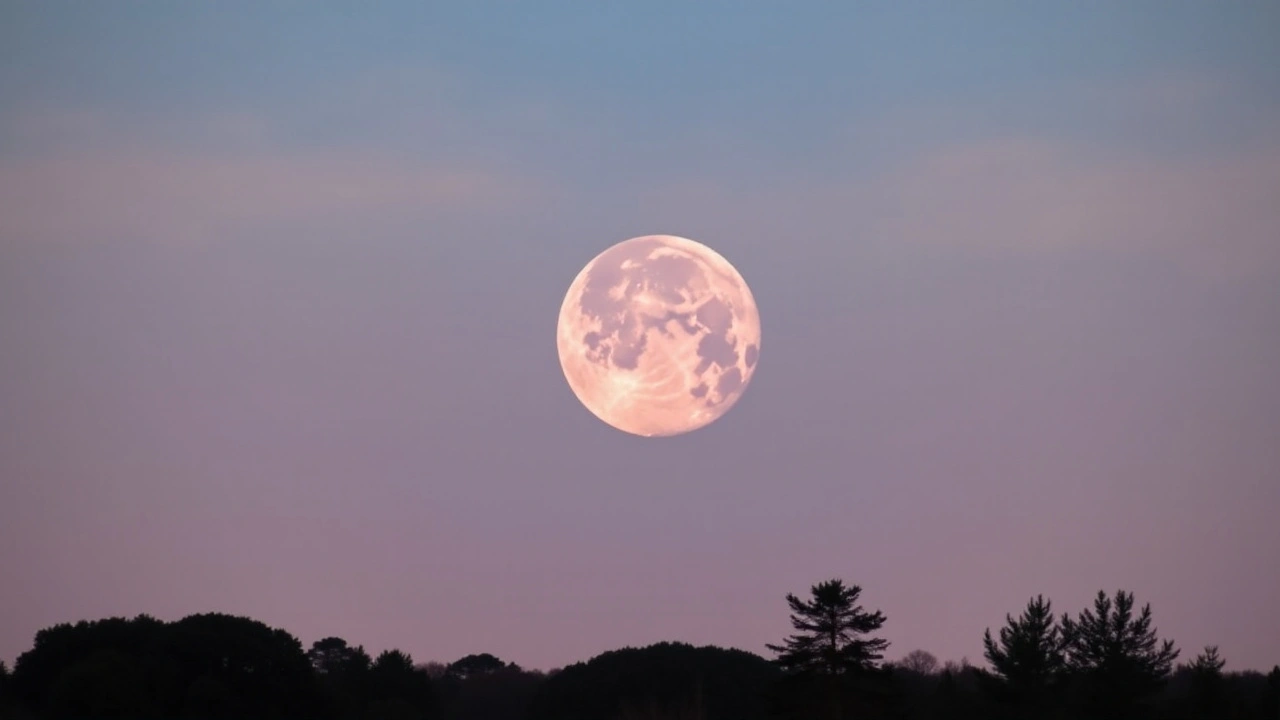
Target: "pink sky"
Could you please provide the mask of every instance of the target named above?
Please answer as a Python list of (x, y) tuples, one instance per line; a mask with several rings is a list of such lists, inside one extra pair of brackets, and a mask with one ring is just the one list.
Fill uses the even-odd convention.
[[(891, 658), (921, 647), (945, 659), (981, 661), (981, 634), (1042, 592), (1061, 610), (1080, 611), (1098, 590), (1132, 589), (1187, 656), (1216, 643), (1234, 670), (1279, 663), (1280, 361), (1280, 64), (1262, 19), (1181, 9), (1153, 27), (1136, 14), (1010, 13), (1033, 44), (1000, 45), (1005, 28), (964, 17), (919, 28), (909, 15), (782, 18), (756, 8), (682, 30), (702, 43), (654, 53), (645, 30), (666, 16), (545, 18), (544, 36), (451, 9), (443, 26), (420, 18), (281, 17), (263, 8), (239, 25), (197, 9), (156, 12), (150, 33), (134, 11), (31, 6), (1, 36), (25, 70), (0, 69), (0, 601), (0, 658), (11, 664), (42, 626), (140, 612), (170, 619), (208, 610), (250, 615), (311, 641), (334, 634), (373, 650), (399, 646), (423, 662), (487, 651), (529, 667), (553, 668), (622, 646), (674, 639), (764, 651), (789, 631), (784, 596), (834, 576), (862, 586), (866, 605), (884, 610)], [(553, 330), (562, 296), (580, 267), (613, 242), (658, 232), (704, 241), (740, 269), (759, 304), (763, 329), (761, 365), (743, 398), (723, 419), (688, 437), (642, 440), (610, 429), (577, 404), (558, 367)], [(751, 49), (771, 37), (789, 51), (766, 57)]]

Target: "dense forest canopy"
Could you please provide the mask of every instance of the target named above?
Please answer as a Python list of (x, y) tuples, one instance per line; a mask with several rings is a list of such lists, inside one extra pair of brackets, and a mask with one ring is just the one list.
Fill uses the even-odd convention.
[(1131, 592), (1098, 593), (1092, 605), (1076, 614), (1056, 614), (1049, 599), (1037, 595), (1002, 627), (982, 634), (987, 667), (941, 661), (923, 649), (912, 650), (893, 663), (882, 661), (890, 641), (881, 635), (885, 614), (860, 605), (862, 588), (831, 579), (813, 586), (807, 596), (786, 595), (794, 633), (770, 648), (772, 659), (741, 650), (672, 642), (614, 650), (551, 672), (528, 670), (489, 653), (471, 654), (448, 663), (421, 663), (396, 648), (372, 654), (340, 637), (319, 638), (308, 648), (288, 632), (245, 617), (208, 613), (166, 622), (145, 615), (63, 624), (40, 630), (12, 669), (0, 662), (0, 720), (87, 718), (274, 718), (449, 720), (661, 720), (763, 720), (767, 718), (897, 718), (908, 720), (947, 718), (1094, 720), (1275, 720), (1280, 717), (1280, 670), (1227, 672), (1218, 647), (1207, 647), (1179, 665), (1182, 650), (1158, 633), (1150, 605), (1138, 605)]

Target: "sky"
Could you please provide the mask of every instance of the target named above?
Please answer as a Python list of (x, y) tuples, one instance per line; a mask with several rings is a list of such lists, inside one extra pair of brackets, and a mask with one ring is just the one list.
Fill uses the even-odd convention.
[[(143, 612), (165, 620), (211, 611), (251, 616), (311, 642), (334, 634), (375, 652), (396, 646), (423, 663), (482, 652), (545, 670), (618, 648), (674, 640), (766, 651), (791, 631), (784, 597), (834, 576), (863, 587), (863, 606), (884, 611), (889, 660), (915, 649), (982, 664), (981, 634), (1044, 593), (1059, 611), (1080, 612), (1097, 591), (1132, 590), (1187, 659), (1214, 643), (1235, 670), (1280, 664), (1280, 50), (1276, 2), (665, 2), (99, 3), (11, 0), (0, 5), (0, 647), (10, 666), (43, 626)], [(558, 364), (554, 326), (572, 278), (600, 251), (628, 237), (667, 233), (700, 240), (731, 261), (751, 286), (763, 323), (759, 366), (741, 401), (711, 426), (672, 439), (631, 437), (600, 422), (575, 399)]]

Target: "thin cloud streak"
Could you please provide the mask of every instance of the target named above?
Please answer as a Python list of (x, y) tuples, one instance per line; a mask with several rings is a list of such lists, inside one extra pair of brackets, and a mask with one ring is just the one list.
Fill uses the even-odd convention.
[[(852, 245), (891, 245), (938, 246), (984, 254), (1071, 253), (1084, 251), (1106, 255), (1142, 256), (1179, 265), (1188, 274), (1213, 280), (1280, 273), (1280, 206), (1273, 201), (1280, 186), (1280, 142), (1243, 151), (1179, 158), (1105, 156), (1046, 138), (1012, 136), (973, 144), (953, 145), (901, 163), (873, 177), (851, 181), (736, 189), (710, 181), (683, 181), (649, 191), (642, 197), (660, 212), (676, 217), (718, 216), (747, 235), (785, 237), (792, 246), (815, 244), (817, 252), (831, 252), (828, 234), (836, 234)], [(822, 228), (822, 237), (810, 240), (795, 230), (803, 226)]]
[(1279, 258), (1280, 209), (1273, 200), (1280, 185), (1280, 144), (1247, 154), (1176, 160), (1145, 158), (1091, 158), (1071, 147), (1042, 140), (1013, 138), (940, 152), (893, 174), (882, 199), (891, 210), (878, 228), (884, 235), (912, 242), (936, 242), (980, 248), (1028, 251), (1082, 247), (1176, 255), (1190, 267), (1239, 272), (1274, 267)]
[(329, 222), (390, 214), (419, 216), (433, 213), (507, 210), (536, 194), (536, 188), (519, 180), (474, 171), (417, 167), (361, 153), (310, 153), (227, 156), (208, 154), (98, 152), (60, 156), (22, 162), (0, 168), (0, 235), (9, 241), (86, 243), (105, 240), (206, 241), (224, 232), (262, 224), (313, 227)]

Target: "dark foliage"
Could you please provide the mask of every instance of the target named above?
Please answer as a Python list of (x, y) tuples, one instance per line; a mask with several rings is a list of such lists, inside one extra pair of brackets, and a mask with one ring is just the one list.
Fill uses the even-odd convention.
[(792, 594), (785, 596), (792, 614), (790, 620), (797, 633), (786, 638), (783, 645), (767, 645), (778, 656), (775, 661), (784, 671), (817, 675), (837, 675), (875, 668), (889, 644), (885, 639), (864, 637), (880, 629), (886, 619), (880, 611), (866, 612), (857, 602), (862, 590), (857, 586), (845, 586), (842, 580), (834, 579), (812, 586), (810, 600), (803, 600)]
[(779, 675), (778, 670), (763, 658), (743, 651), (709, 647), (696, 647), (681, 643), (661, 643), (638, 649), (630, 648), (607, 652), (586, 662), (570, 665), (546, 680), (534, 701), (530, 716), (536, 720), (603, 720), (632, 717), (661, 718), (705, 718), (711, 720), (763, 720), (765, 693)]
[(312, 718), (318, 720), (762, 720), (766, 718), (940, 720), (1280, 720), (1280, 666), (1269, 672), (1229, 672), (1216, 646), (1207, 647), (1190, 662), (1172, 668), (1178, 653), (1172, 642), (1158, 638), (1149, 605), (1137, 610), (1131, 593), (1099, 594), (1090, 609), (1055, 620), (1049, 601), (1039, 595), (995, 634), (988, 630), (983, 638), (989, 670), (951, 662), (944, 663), (920, 649), (893, 663), (880, 664), (887, 642), (874, 636), (886, 619), (857, 605), (860, 588), (835, 580), (813, 586), (809, 601), (787, 595), (794, 635), (773, 649), (779, 657), (773, 662), (740, 650), (667, 643), (608, 652), (553, 673), (530, 672), (487, 653), (468, 655), (451, 663), (417, 666), (407, 653), (390, 649), (375, 656), (334, 636), (315, 641), (306, 653), (293, 635), (251, 619), (218, 614), (194, 615), (170, 624), (145, 616), (64, 624), (41, 630), (11, 670), (0, 662), (0, 720), (37, 720), (71, 718)]
[(1268, 679), (1263, 674), (1255, 672), (1222, 672), (1219, 686), (1206, 697), (1204, 679), (1191, 665), (1183, 665), (1175, 671), (1162, 691), (1152, 701), (1153, 715), (1164, 720), (1199, 720), (1206, 717), (1215, 720), (1274, 720), (1280, 717), (1280, 708), (1274, 704), (1268, 706)]
[(1006, 625), (999, 630), (998, 640), (993, 637), (989, 629), (984, 634), (984, 655), (993, 670), (996, 681), (989, 686), (996, 697), (1011, 708), (1023, 714), (1041, 714), (1061, 699), (1059, 691), (1066, 664), (1064, 641), (1060, 628), (1056, 625), (1050, 602), (1040, 595), (1030, 600), (1018, 619), (1006, 614)]
[(371, 659), (361, 646), (352, 647), (343, 639), (336, 637), (329, 637), (315, 642), (307, 653), (307, 658), (316, 672), (321, 675), (333, 678), (344, 676), (357, 676), (369, 670), (372, 663)]
[(774, 661), (786, 674), (773, 697), (773, 707), (778, 714), (800, 717), (826, 716), (834, 720), (849, 715), (865, 716), (883, 713), (890, 704), (889, 673), (880, 671), (878, 664), (889, 644), (885, 639), (868, 636), (883, 626), (886, 617), (879, 611), (867, 612), (857, 603), (861, 593), (860, 586), (846, 586), (841, 579), (832, 579), (810, 587), (811, 600), (803, 600), (793, 594), (785, 596), (791, 612), (790, 621), (796, 633), (786, 638), (783, 644), (766, 646), (778, 656)]
[(299, 642), (288, 633), (249, 619), (208, 613), (167, 624), (142, 615), (132, 620), (118, 618), (57, 626), (38, 632), (34, 647), (19, 657), (12, 676), (19, 701), (42, 717), (171, 717), (256, 716), (271, 717), (317, 713), (319, 698), (309, 664)]
[(1222, 672), (1226, 661), (1220, 657), (1217, 646), (1207, 646), (1185, 670), (1189, 676), (1189, 688), (1188, 709), (1193, 717), (1209, 720), (1223, 707), (1225, 698), (1225, 679)]
[(1095, 599), (1093, 608), (1082, 611), (1076, 620), (1066, 616), (1060, 620), (1070, 678), (1083, 711), (1102, 720), (1121, 720), (1144, 716), (1149, 710), (1145, 702), (1161, 688), (1169, 676), (1179, 652), (1169, 640), (1160, 641), (1152, 624), (1152, 610), (1148, 604), (1136, 613), (1133, 594), (1118, 590), (1113, 600), (1100, 590)]
[(526, 672), (514, 663), (506, 663), (488, 652), (466, 656), (446, 666), (441, 673), (438, 685), (444, 717), (448, 720), (503, 720), (526, 717), (534, 695), (545, 678), (540, 672)]
[(203, 614), (166, 624), (143, 615), (131, 620), (117, 618), (52, 627), (38, 632), (34, 647), (19, 657), (13, 675), (16, 698), (27, 710), (42, 718), (205, 718), (244, 717), (267, 718), (356, 718), (374, 715), (421, 719), (431, 716), (430, 681), (400, 653), (386, 654), (370, 666), (367, 654), (334, 637), (319, 642), (307, 654), (294, 636), (251, 619), (218, 614)]
[(12, 720), (17, 717), (17, 711), (18, 705), (14, 693), (10, 672), (6, 664), (0, 660), (0, 720)]
[(1261, 715), (1271, 720), (1280, 718), (1280, 666), (1275, 666), (1266, 679), (1266, 688), (1261, 705), (1263, 711)]
[[(457, 681), (463, 681), (497, 673), (508, 668), (507, 664), (490, 653), (480, 653), (466, 656), (448, 665), (445, 671), (445, 679)], [(511, 668), (519, 671), (519, 667), (512, 664)]]
[(345, 640), (334, 636), (314, 642), (307, 655), (317, 678), (324, 705), (333, 718), (355, 718), (363, 715), (370, 692), (370, 671), (373, 661), (361, 646), (350, 647)]
[(411, 656), (398, 650), (387, 650), (380, 654), (370, 668), (368, 675), (365, 717), (387, 718), (393, 720), (423, 720), (432, 716), (433, 704), (433, 688), (426, 671), (415, 668)]
[(939, 670), (940, 664), (936, 656), (924, 650), (918, 649), (912, 651), (897, 662), (893, 663), (893, 667), (911, 674), (926, 676), (934, 674)]

